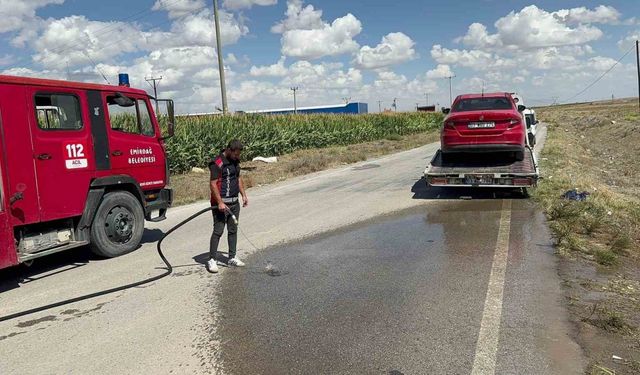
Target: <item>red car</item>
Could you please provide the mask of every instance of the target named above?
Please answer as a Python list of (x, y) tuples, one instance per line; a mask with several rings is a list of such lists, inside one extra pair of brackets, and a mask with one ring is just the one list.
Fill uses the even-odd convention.
[(444, 157), (449, 156), (453, 153), (470, 152), (507, 152), (512, 153), (516, 160), (520, 161), (524, 159), (526, 130), (521, 112), (527, 107), (517, 105), (510, 93), (487, 93), (459, 95), (454, 101), (451, 110), (445, 109), (446, 116), (441, 134), (441, 150)]

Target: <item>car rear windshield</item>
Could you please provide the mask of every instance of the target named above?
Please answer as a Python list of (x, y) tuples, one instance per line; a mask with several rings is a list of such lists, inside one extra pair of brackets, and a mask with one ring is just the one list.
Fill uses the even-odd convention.
[(508, 110), (513, 109), (512, 103), (508, 98), (504, 97), (488, 97), (484, 98), (480, 98), (462, 99), (457, 102), (454, 106), (452, 110), (454, 112), (477, 111), (480, 110)]

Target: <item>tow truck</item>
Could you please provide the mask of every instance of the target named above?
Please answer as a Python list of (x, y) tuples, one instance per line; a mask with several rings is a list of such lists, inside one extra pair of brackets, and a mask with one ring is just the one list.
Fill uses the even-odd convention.
[(536, 186), (539, 178), (538, 163), (531, 147), (527, 144), (525, 151), (525, 158), (521, 161), (506, 159), (500, 155), (476, 155), (472, 158), (466, 157), (449, 158), (443, 161), (442, 152), (438, 150), (423, 173), (428, 186), (447, 187), (479, 187), (520, 189), (523, 194), (527, 196), (527, 189)]
[[(531, 137), (524, 136), (524, 155), (517, 158), (509, 157), (508, 153), (503, 152), (487, 153), (448, 153), (444, 155), (441, 148), (437, 151), (423, 173), (428, 186), (447, 187), (480, 187), (510, 189), (520, 189), (524, 196), (528, 195), (527, 189), (536, 186), (539, 178), (538, 164), (534, 153)], [(445, 119), (443, 134), (453, 128), (459, 139), (464, 139), (458, 134), (455, 121)], [(485, 99), (484, 95), (464, 95), (456, 98), (454, 105), (460, 101)], [(463, 109), (458, 111), (466, 115), (462, 124), (464, 130), (479, 123), (473, 122), (467, 124), (469, 115)], [(522, 112), (527, 108), (523, 105), (518, 105), (522, 124), (524, 120)], [(480, 121), (484, 120), (485, 112), (475, 111), (480, 113)], [(444, 108), (443, 113), (449, 114), (450, 109)], [(500, 98), (500, 94), (495, 94), (495, 98)], [(497, 125), (491, 122), (492, 128)], [(507, 98), (509, 94), (504, 94)]]

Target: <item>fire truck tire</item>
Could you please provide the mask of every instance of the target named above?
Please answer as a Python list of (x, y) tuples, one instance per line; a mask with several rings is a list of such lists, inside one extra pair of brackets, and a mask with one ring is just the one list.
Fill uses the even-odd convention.
[(128, 253), (136, 249), (139, 245), (143, 235), (144, 229), (144, 214), (143, 209), (140, 203), (131, 193), (124, 191), (116, 191), (105, 194), (96, 212), (91, 229), (91, 248), (94, 253), (108, 258), (115, 257)]

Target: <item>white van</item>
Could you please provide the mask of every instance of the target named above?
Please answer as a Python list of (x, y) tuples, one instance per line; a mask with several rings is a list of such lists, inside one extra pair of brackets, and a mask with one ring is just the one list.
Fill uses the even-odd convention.
[(523, 111), (523, 115), (525, 119), (527, 128), (528, 140), (531, 147), (535, 146), (536, 142), (537, 126), (539, 122), (536, 117), (536, 114), (534, 110), (528, 108)]

